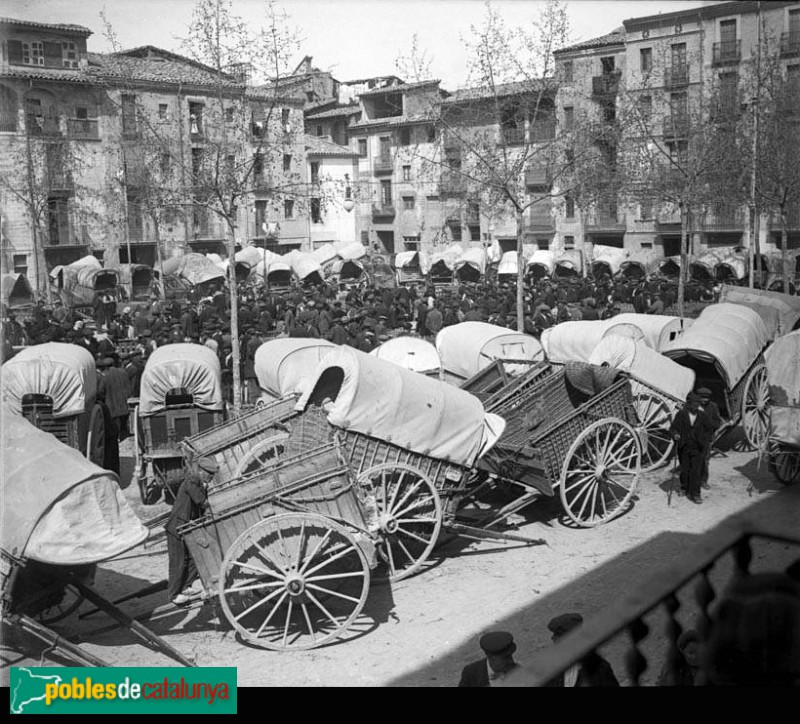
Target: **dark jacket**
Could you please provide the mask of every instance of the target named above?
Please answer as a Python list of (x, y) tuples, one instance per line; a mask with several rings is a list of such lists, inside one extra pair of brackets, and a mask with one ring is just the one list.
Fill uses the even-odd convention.
[[(588, 655), (581, 663), (575, 686), (578, 687), (590, 686), (595, 687), (618, 687), (619, 683), (610, 664), (602, 657), (597, 653)], [(562, 673), (547, 683), (548, 687), (564, 687), (564, 674)]]
[(477, 661), (473, 662), (465, 666), (462, 671), (458, 687), (489, 687), (489, 682), (487, 666), (487, 660), (484, 658)]

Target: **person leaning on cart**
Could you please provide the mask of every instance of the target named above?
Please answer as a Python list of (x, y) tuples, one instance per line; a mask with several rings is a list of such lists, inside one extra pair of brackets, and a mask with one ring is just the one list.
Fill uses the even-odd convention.
[(196, 566), (178, 531), (182, 525), (203, 515), (207, 506), (207, 488), (219, 467), (214, 458), (202, 457), (189, 463), (184, 479), (179, 489), (169, 518), (165, 526), (167, 540), (169, 573), (168, 578), (168, 596), (175, 605), (183, 605), (190, 601), (192, 597), (203, 592), (199, 580)]

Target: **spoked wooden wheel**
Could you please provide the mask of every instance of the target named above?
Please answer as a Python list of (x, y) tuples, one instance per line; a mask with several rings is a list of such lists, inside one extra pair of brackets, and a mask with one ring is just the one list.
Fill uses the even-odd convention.
[(86, 453), (86, 458), (98, 466), (103, 467), (105, 447), (105, 429), (103, 413), (100, 405), (94, 405), (91, 412), (88, 429)]
[(71, 586), (66, 586), (59, 595), (54, 598), (52, 602), (46, 603), (44, 607), (36, 613), (35, 618), (41, 623), (45, 625), (53, 624), (66, 618), (80, 607), (85, 600), (83, 595)]
[(346, 528), (321, 515), (302, 513), (287, 513), (266, 519), (249, 528), (234, 541), (222, 562), (218, 592), (226, 618), (241, 636), (254, 644), (273, 650), (301, 650), (317, 647), (341, 635), (358, 616), (367, 598), (370, 579), (368, 560)]
[(583, 527), (592, 527), (610, 520), (625, 511), (634, 493), (639, 476), (641, 460), (641, 446), (639, 437), (633, 427), (618, 418), (606, 418), (595, 422), (581, 432), (570, 448), (565, 458), (559, 483), (561, 501), (567, 514), (574, 522)]
[(800, 482), (800, 450), (788, 448), (777, 443), (770, 444), (770, 469), (778, 480), (784, 484), (791, 484)]
[(752, 370), (745, 386), (742, 405), (742, 426), (747, 440), (751, 448), (759, 450), (763, 448), (766, 443), (770, 429), (770, 407), (769, 392), (766, 365), (760, 364)]
[(273, 467), (284, 453), (289, 434), (284, 432), (279, 432), (273, 434), (257, 443), (249, 450), (238, 464), (235, 471), (234, 477), (239, 478), (266, 469)]
[(639, 422), (637, 429), (639, 433), (642, 450), (641, 471), (648, 472), (661, 466), (668, 460), (674, 445), (670, 430), (672, 419), (671, 411), (666, 401), (656, 393), (642, 392), (633, 396), (633, 403)]
[(360, 474), (358, 481), (361, 491), (369, 499), (373, 498), (377, 512), (377, 522), (367, 520), (372, 530), (377, 524), (380, 538), (377, 547), (380, 564), (374, 575), (375, 580), (398, 581), (415, 573), (429, 556), (437, 542), (441, 527), (442, 513), (440, 497), (432, 481), (417, 469), (409, 465), (398, 463), (386, 463), (371, 468)]

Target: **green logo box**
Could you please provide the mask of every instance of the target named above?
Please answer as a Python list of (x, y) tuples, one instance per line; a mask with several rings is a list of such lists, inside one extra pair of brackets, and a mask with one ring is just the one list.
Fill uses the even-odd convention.
[(237, 669), (233, 667), (208, 667), (188, 668), (166, 667), (118, 667), (100, 668), (78, 667), (11, 667), (10, 672), (10, 713), (16, 714), (237, 714)]

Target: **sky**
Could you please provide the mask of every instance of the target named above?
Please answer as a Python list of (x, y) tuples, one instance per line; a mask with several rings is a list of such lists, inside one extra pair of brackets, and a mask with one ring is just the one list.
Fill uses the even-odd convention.
[[(468, 59), (463, 40), (472, 24), (480, 25), (485, 12), (483, 0), (284, 0), (280, 4), (305, 39), (296, 61), (311, 54), (315, 66), (330, 71), (340, 81), (373, 76), (399, 74), (396, 66), (397, 56), (409, 54), (414, 34), (418, 33), (418, 44), (431, 60), (429, 77), (441, 80), (444, 88), (452, 90), (465, 86)], [(2, 0), (2, 16), (49, 23), (76, 23), (95, 31), (88, 40), (90, 52), (111, 51), (99, 14), (104, 9), (121, 45), (125, 47), (152, 45), (181, 53), (180, 38), (185, 34), (195, 2), (191, 0)], [(569, 0), (567, 4), (570, 20), (572, 42), (577, 42), (606, 34), (622, 24), (625, 19), (691, 8), (714, 3), (688, 0)], [(492, 5), (500, 10), (508, 26), (528, 26), (542, 4), (537, 0), (495, 0)], [(235, 12), (256, 26), (263, 16), (264, 0), (234, 0)]]

